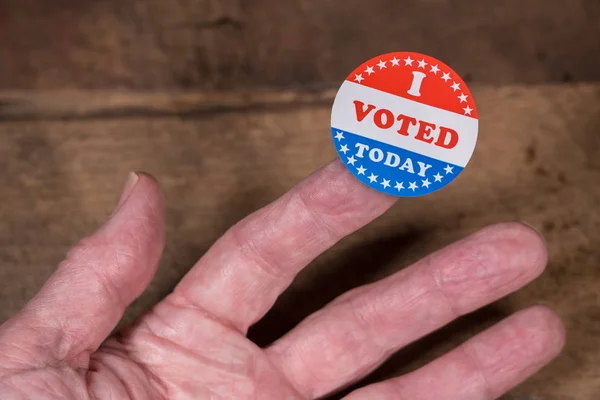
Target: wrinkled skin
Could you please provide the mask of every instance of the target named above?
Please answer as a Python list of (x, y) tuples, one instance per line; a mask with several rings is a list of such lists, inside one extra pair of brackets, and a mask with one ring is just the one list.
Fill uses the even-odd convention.
[[(145, 174), (131, 174), (115, 213), (98, 231), (73, 249), (39, 293), (15, 316), (0, 327), (0, 399), (172, 399), (275, 400), (320, 398), (366, 375), (397, 350), (455, 319), (522, 287), (543, 271), (547, 254), (539, 235), (525, 225), (514, 223), (491, 226), (441, 250), (379, 282), (352, 290), (303, 321), (299, 326), (267, 348), (259, 348), (245, 337), (248, 328), (264, 315), (301, 269), (334, 243), (384, 213), (395, 200), (367, 188), (354, 179), (339, 162), (335, 162), (317, 172), (280, 199), (236, 224), (201, 258), (171, 294), (122, 334), (107, 339), (128, 305), (141, 294), (155, 272), (163, 247), (163, 200), (156, 182)], [(428, 365), (410, 374), (362, 388), (348, 395), (345, 400), (480, 400), (495, 399), (555, 357), (563, 346), (563, 328), (557, 317), (545, 307), (534, 307), (515, 314)]]

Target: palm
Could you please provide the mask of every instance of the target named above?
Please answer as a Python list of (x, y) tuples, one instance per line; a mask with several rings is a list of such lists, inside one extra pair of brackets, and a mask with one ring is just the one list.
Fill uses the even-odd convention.
[[(454, 319), (519, 288), (542, 271), (546, 255), (538, 235), (519, 224), (498, 225), (473, 235), (380, 282), (351, 291), (320, 310), (265, 350), (245, 338), (248, 327), (260, 319), (303, 267), (332, 244), (384, 212), (394, 201), (359, 185), (337, 162), (316, 174), (275, 203), (255, 213), (228, 231), (198, 263), (165, 300), (158, 304), (129, 329), (105, 341), (128, 304), (140, 294), (153, 276), (163, 245), (161, 196), (154, 181), (143, 174), (129, 182), (116, 213), (99, 231), (74, 249), (38, 295), (17, 315), (0, 328), (0, 398), (5, 399), (240, 399), (312, 399), (322, 397), (368, 374), (396, 350)], [(348, 395), (347, 400), (408, 398), (418, 400), (468, 400), (496, 398), (550, 360), (562, 348), (562, 325), (550, 311), (537, 307), (516, 314), (429, 365), (410, 374), (360, 389)]]
[[(17, 398), (48, 399), (176, 399), (184, 398), (195, 399), (301, 399), (302, 397), (270, 362), (262, 350), (239, 334), (219, 325), (205, 330), (203, 334), (224, 339), (218, 341), (207, 339), (206, 343), (197, 343), (198, 349), (190, 349), (173, 342), (168, 342), (145, 329), (137, 328), (127, 335), (118, 339), (112, 337), (96, 352), (91, 354), (88, 369), (61, 366), (57, 367), (47, 366), (43, 368), (21, 372), (6, 377), (0, 388), (3, 399)], [(201, 348), (211, 348), (210, 352), (201, 352)], [(214, 358), (215, 351), (219, 353), (219, 359)], [(165, 328), (158, 322), (157, 329)]]

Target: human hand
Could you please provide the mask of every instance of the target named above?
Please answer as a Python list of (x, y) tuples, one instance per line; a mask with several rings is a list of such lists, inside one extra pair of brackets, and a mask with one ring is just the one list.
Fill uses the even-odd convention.
[[(0, 327), (0, 399), (132, 399), (289, 400), (319, 398), (365, 376), (397, 350), (455, 319), (520, 288), (541, 273), (547, 260), (543, 242), (533, 230), (519, 223), (491, 226), (428, 257), (382, 281), (350, 291), (311, 316), (278, 341), (263, 350), (246, 338), (247, 329), (265, 314), (302, 268), (334, 243), (379, 216), (394, 203), (394, 199), (367, 188), (354, 179), (338, 161), (316, 173), (275, 202), (236, 224), (202, 257), (172, 293), (124, 333), (107, 339), (128, 305), (141, 294), (156, 270), (163, 248), (163, 201), (156, 181), (144, 174), (131, 175), (115, 213), (98, 231), (74, 248), (40, 292), (15, 316)], [(515, 314), (425, 367), (403, 376), (362, 388), (348, 395), (345, 400), (493, 400), (540, 368), (560, 351), (565, 337), (559, 319), (545, 307), (534, 307)]]

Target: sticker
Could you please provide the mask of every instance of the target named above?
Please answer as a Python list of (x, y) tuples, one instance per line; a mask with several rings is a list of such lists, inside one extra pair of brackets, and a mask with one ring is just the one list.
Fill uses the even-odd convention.
[(437, 191), (451, 182), (462, 172), (472, 155), (476, 144), (478, 131), (478, 116), (472, 95), (463, 80), (450, 67), (431, 57), (416, 53), (398, 52), (383, 55), (369, 60), (351, 73), (341, 86), (333, 104), (331, 125), (334, 144), (341, 159), (349, 170), (362, 182), (372, 188), (390, 195), (405, 197), (421, 196)]

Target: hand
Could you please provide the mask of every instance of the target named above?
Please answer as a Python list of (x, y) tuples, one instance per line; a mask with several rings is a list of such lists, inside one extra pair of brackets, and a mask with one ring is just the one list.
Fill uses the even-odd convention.
[[(0, 327), (0, 399), (165, 399), (282, 400), (319, 398), (366, 375), (397, 350), (457, 318), (518, 289), (541, 273), (547, 260), (543, 242), (533, 230), (521, 224), (503, 224), (490, 227), (435, 253), (382, 281), (350, 291), (310, 317), (268, 348), (259, 348), (245, 337), (248, 328), (263, 316), (304, 266), (340, 239), (379, 216), (395, 202), (393, 198), (375, 192), (358, 182), (336, 161), (315, 174), (275, 202), (236, 224), (202, 257), (172, 293), (124, 333), (106, 340), (129, 304), (140, 295), (153, 276), (163, 249), (163, 201), (156, 181), (144, 174), (131, 175), (115, 213), (101, 229), (74, 248), (40, 292), (14, 317)], [(359, 389), (348, 396), (346, 400), (468, 400), (495, 399), (555, 357), (563, 345), (563, 328), (557, 317), (546, 308), (536, 307), (520, 312), (479, 335), (448, 354), (410, 374)]]

